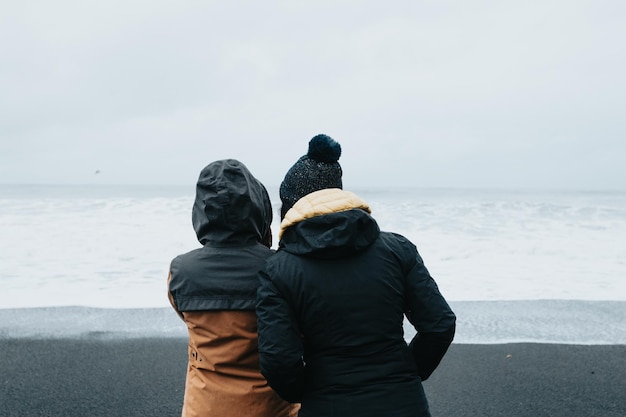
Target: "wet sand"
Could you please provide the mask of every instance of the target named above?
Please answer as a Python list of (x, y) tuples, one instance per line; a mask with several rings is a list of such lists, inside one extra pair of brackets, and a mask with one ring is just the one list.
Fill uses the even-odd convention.
[[(18, 417), (177, 416), (181, 413), (186, 365), (186, 340), (182, 338), (147, 338), (111, 339), (104, 334), (94, 333), (87, 337), (66, 339), (0, 338), (0, 417)], [(573, 417), (626, 417), (626, 345), (578, 345), (522, 343), (518, 344), (487, 344), (483, 345), (453, 344), (436, 373), (424, 383), (433, 417), (505, 416), (509, 417), (536, 416)]]

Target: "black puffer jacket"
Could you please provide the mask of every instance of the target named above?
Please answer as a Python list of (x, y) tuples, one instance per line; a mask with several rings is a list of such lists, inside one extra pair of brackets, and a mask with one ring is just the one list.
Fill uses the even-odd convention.
[[(414, 245), (400, 235), (380, 231), (366, 204), (353, 194), (336, 189), (314, 192), (298, 201), (283, 220), (279, 251), (269, 259), (261, 271), (257, 305), (261, 370), (272, 387), (286, 400), (302, 402), (300, 416), (373, 416), (429, 416), (428, 406), (421, 383), (436, 368), (451, 342), (454, 334), (455, 317), (423, 263)], [(408, 347), (403, 335), (403, 320), (406, 313), (419, 333)]]

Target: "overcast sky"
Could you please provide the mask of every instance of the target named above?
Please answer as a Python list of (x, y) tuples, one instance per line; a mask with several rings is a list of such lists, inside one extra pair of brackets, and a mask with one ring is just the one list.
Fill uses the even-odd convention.
[(2, 1), (0, 8), (0, 183), (192, 184), (203, 166), (216, 159), (240, 158), (265, 185), (278, 185), (287, 169), (305, 152), (310, 137), (324, 132), (341, 143), (345, 186), (492, 187), (626, 189), (626, 4), (625, 0), (458, 1), (194, 1), (129, 0), (87, 1), (21, 1)]

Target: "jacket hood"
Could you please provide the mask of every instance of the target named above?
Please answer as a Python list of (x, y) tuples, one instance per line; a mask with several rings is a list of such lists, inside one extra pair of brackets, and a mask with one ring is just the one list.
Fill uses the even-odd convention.
[(255, 178), (243, 163), (233, 159), (214, 161), (201, 171), (196, 188), (196, 195), (192, 213), (193, 226), (200, 244), (233, 245), (260, 242), (269, 234), (272, 217), (272, 208), (268, 193), (262, 183)]
[(353, 193), (339, 189), (325, 189), (308, 194), (299, 200), (286, 214), (281, 224), (279, 247), (290, 253), (319, 258), (340, 258), (363, 250), (376, 240), (380, 232), (377, 222), (370, 216), (370, 209), (367, 203)]

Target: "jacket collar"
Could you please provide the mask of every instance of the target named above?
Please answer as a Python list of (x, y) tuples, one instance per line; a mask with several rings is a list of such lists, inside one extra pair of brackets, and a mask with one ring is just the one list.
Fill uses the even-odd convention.
[(305, 196), (298, 200), (290, 210), (286, 214), (280, 225), (279, 240), (286, 229), (302, 221), (314, 217), (344, 211), (355, 209), (361, 209), (371, 214), (370, 206), (354, 193), (337, 188), (330, 188), (316, 191)]

